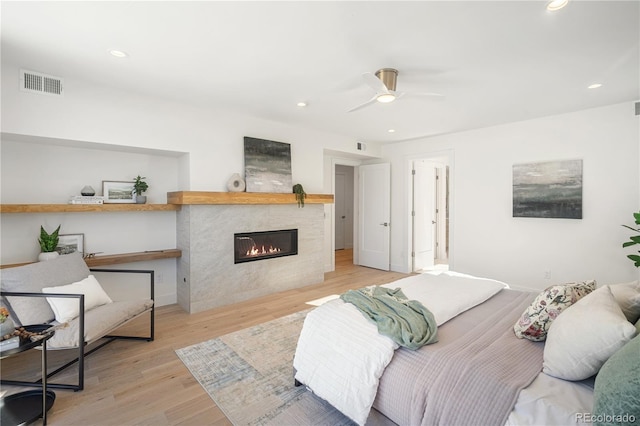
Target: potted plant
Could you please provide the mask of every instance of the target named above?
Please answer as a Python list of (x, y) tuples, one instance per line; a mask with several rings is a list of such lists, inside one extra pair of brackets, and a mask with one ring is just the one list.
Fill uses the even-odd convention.
[(40, 237), (38, 240), (39, 244), (40, 244), (41, 252), (38, 257), (39, 261), (49, 260), (55, 258), (60, 254), (56, 250), (57, 245), (59, 240), (59, 236), (58, 236), (61, 224), (59, 225), (54, 232), (50, 234), (41, 226)]
[(297, 184), (293, 186), (293, 193), (295, 194), (296, 198), (299, 208), (304, 206), (304, 198), (305, 200), (307, 194), (304, 190), (303, 186), (301, 184)]
[[(639, 234), (630, 237), (630, 241), (623, 243), (623, 248), (625, 248), (633, 245), (640, 244), (640, 212), (633, 214), (635, 221), (636, 228), (626, 225), (621, 225)], [(640, 256), (635, 254), (631, 254), (627, 256), (627, 257), (634, 262), (635, 267), (640, 267)]]
[(143, 192), (147, 191), (149, 185), (143, 180), (147, 178), (139, 175), (134, 179), (133, 193), (134, 191), (136, 203), (141, 204), (146, 203), (146, 196), (142, 195)]

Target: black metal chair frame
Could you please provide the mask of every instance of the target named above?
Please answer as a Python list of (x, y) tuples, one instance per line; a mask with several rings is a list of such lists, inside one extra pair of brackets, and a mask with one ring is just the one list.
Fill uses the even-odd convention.
[[(79, 302), (79, 317), (78, 342), (83, 342), (77, 347), (78, 353), (77, 357), (51, 372), (47, 372), (47, 388), (65, 389), (76, 391), (80, 391), (84, 389), (84, 358), (108, 344), (116, 340), (128, 340), (153, 341), (155, 333), (155, 301), (150, 310), (150, 323), (149, 336), (132, 336), (114, 335), (108, 334), (96, 340), (107, 339), (97, 346), (86, 352), (84, 351), (87, 344), (84, 339), (84, 315), (85, 311), (84, 306), (84, 294), (76, 294), (44, 293), (19, 292), (0, 292), (1, 296), (38, 297), (53, 297), (76, 298)], [(49, 378), (71, 366), (78, 363), (78, 384), (53, 383), (49, 382)], [(150, 299), (154, 301), (154, 289), (155, 283), (153, 270), (106, 269), (101, 269), (91, 268), (91, 272), (128, 273), (140, 273), (149, 274), (150, 294)], [(42, 379), (35, 381), (30, 381), (8, 380), (2, 379), (0, 382), (2, 385), (42, 387)]]

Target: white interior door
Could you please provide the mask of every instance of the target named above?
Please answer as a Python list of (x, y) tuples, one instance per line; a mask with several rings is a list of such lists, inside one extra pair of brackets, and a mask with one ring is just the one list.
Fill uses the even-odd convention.
[(335, 177), (335, 197), (334, 201), (335, 207), (335, 250), (345, 249), (345, 233), (346, 211), (346, 177), (344, 173), (336, 172)]
[(413, 271), (417, 271), (434, 266), (435, 252), (435, 241), (436, 219), (435, 209), (436, 191), (436, 165), (431, 162), (423, 160), (415, 160), (413, 166)]
[(390, 163), (359, 166), (359, 241), (358, 248), (360, 265), (388, 271), (390, 267)]

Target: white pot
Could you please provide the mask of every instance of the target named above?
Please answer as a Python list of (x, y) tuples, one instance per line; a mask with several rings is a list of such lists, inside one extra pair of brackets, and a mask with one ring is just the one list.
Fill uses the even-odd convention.
[(45, 261), (54, 259), (59, 256), (59, 253), (54, 251), (55, 252), (41, 252), (38, 256), (38, 260), (41, 261)]

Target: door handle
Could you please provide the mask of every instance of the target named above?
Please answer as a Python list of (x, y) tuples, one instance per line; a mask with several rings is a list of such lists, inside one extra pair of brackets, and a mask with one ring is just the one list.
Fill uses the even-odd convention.
[(389, 223), (385, 222), (383, 223), (379, 224), (386, 227), (389, 226)]
[(345, 219), (347, 217), (345, 216), (341, 216), (342, 219)]

